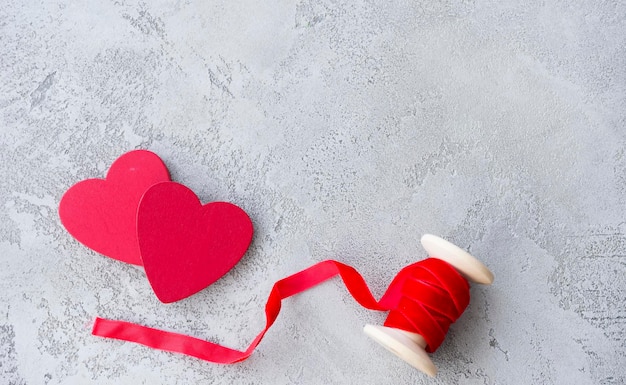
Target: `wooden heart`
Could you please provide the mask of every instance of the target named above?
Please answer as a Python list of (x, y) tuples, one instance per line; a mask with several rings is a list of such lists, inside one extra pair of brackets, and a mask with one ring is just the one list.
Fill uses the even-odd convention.
[(196, 293), (216, 281), (236, 265), (245, 253), (252, 239), (253, 227), (249, 216), (238, 206), (224, 202), (214, 202), (202, 205), (195, 193), (185, 186), (174, 182), (163, 182), (150, 187), (141, 199), (137, 213), (137, 237), (145, 272), (156, 296), (164, 303), (174, 302)]
[(168, 170), (160, 158), (154, 153), (144, 150), (135, 150), (122, 155), (110, 167), (105, 179), (88, 179), (73, 185), (63, 196), (59, 205), (59, 215), (62, 223), (69, 233), (81, 243), (99, 253), (120, 261), (138, 265), (142, 264), (137, 238), (136, 225), (137, 209), (142, 196), (149, 187), (157, 183), (170, 180)]

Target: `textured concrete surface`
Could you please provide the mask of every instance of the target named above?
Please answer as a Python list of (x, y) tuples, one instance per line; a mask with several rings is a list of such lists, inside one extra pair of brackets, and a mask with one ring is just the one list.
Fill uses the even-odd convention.
[[(3, 0), (0, 8), (0, 382), (4, 384), (402, 384), (626, 384), (626, 5), (621, 1), (285, 1), (106, 1), (96, 2)], [(153, 295), (141, 270), (97, 255), (74, 240), (60, 225), (56, 209), (63, 191), (81, 179), (104, 176), (112, 160), (135, 147), (156, 151), (170, 168), (174, 180), (188, 184), (204, 201), (229, 200), (248, 210), (257, 230), (251, 248), (238, 266), (215, 285), (182, 302), (163, 306)], [(417, 240), (425, 232), (444, 236), (481, 258), (497, 275), (494, 287), (473, 287), (471, 305), (432, 358), (441, 370), (436, 380), (428, 379), (368, 339), (360, 330), (365, 323), (382, 323), (384, 315), (360, 309), (337, 280), (286, 302), (278, 321), (250, 360), (230, 367), (90, 336), (93, 316), (117, 318), (185, 333), (243, 349), (262, 327), (262, 307), (273, 281), (328, 257), (355, 265), (379, 296), (400, 267), (426, 256)]]

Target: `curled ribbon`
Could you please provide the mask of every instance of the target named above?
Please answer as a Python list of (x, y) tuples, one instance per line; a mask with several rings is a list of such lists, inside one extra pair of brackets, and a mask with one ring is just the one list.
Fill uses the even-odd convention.
[(396, 276), (385, 293), (379, 301), (374, 298), (362, 276), (352, 267), (333, 260), (326, 260), (276, 282), (273, 286), (265, 306), (266, 320), (265, 328), (259, 333), (245, 351), (236, 350), (221, 345), (182, 334), (160, 330), (127, 322), (96, 318), (92, 331), (93, 335), (138, 343), (156, 349), (184, 354), (215, 363), (230, 364), (244, 360), (249, 357), (276, 319), (280, 311), (282, 300), (311, 288), (339, 274), (349, 292), (360, 305), (370, 310), (390, 311), (384, 325), (422, 335), (427, 343), (426, 351), (431, 352), (435, 351), (443, 341), (450, 325), (459, 318), (469, 303), (469, 283), (448, 263), (435, 258), (429, 258), (403, 268)]

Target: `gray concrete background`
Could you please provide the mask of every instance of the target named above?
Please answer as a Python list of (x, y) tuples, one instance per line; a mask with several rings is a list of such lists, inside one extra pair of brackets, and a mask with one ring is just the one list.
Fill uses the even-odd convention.
[[(401, 384), (626, 384), (626, 5), (621, 1), (285, 1), (104, 1), (98, 2), (2, 0), (0, 12), (0, 383), (7, 384)], [(256, 228), (252, 246), (240, 264), (216, 284), (189, 299), (166, 306), (157, 301), (140, 269), (104, 258), (79, 244), (59, 225), (57, 202), (68, 187), (85, 178), (103, 177), (114, 158), (137, 147), (156, 151), (168, 165), (174, 180), (187, 184), (205, 201), (229, 200), (248, 211)], [(494, 287), (472, 287), (472, 303), (432, 358), (441, 371), (435, 380), (428, 379), (368, 339), (360, 330), (365, 323), (382, 323), (386, 316), (361, 309), (336, 280), (287, 301), (276, 324), (251, 359), (231, 367), (90, 336), (93, 316), (121, 319), (185, 333), (243, 350), (263, 326), (263, 306), (271, 285), (278, 279), (329, 257), (354, 265), (379, 296), (400, 267), (426, 256), (418, 241), (423, 232), (442, 235), (481, 258), (497, 275)]]

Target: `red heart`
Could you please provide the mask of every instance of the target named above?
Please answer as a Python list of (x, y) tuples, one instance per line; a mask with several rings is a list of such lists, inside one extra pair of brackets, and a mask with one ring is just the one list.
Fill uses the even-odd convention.
[(112, 164), (105, 179), (88, 179), (75, 184), (63, 196), (59, 205), (59, 215), (62, 223), (69, 233), (86, 246), (101, 254), (120, 261), (138, 265), (142, 265), (137, 239), (136, 225), (137, 209), (141, 198), (146, 190), (156, 183), (170, 180), (168, 170), (160, 158), (154, 153), (144, 150), (135, 150), (122, 155)]
[(164, 303), (174, 302), (187, 297), (205, 288), (220, 278), (236, 265), (243, 256), (251, 242), (253, 230), (252, 223), (246, 212), (234, 204), (223, 202), (212, 202), (203, 206), (197, 196), (186, 186), (173, 182), (163, 182), (153, 186), (146, 191), (139, 205), (137, 217), (137, 234), (145, 272), (156, 296)]

